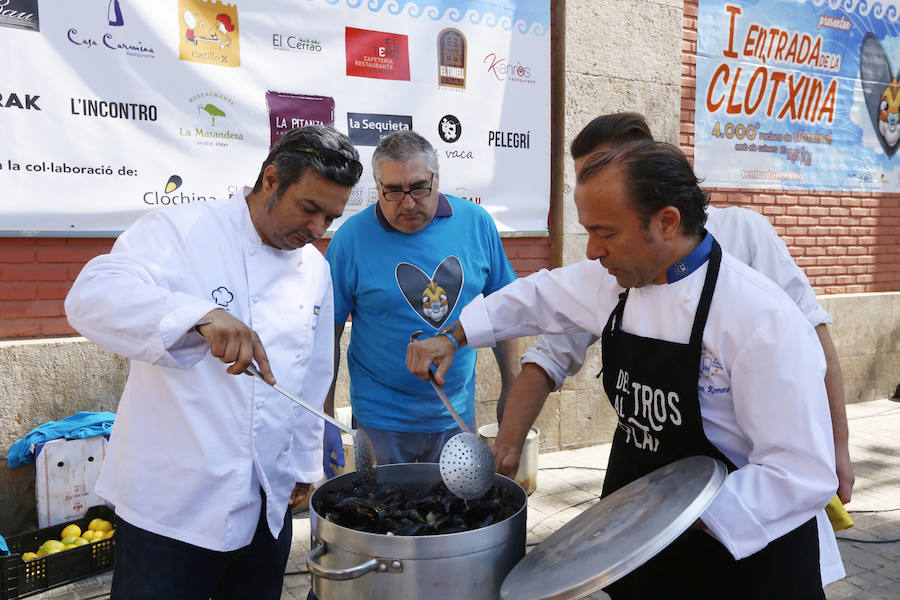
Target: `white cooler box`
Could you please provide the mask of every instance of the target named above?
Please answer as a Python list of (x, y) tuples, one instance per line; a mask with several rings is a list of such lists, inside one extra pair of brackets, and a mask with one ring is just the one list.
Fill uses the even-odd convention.
[(92, 492), (106, 454), (107, 440), (103, 435), (88, 438), (72, 440), (58, 439), (44, 443), (35, 459), (35, 485), (37, 505), (38, 527), (43, 528), (69, 521), (73, 521), (84, 516), (89, 507), (105, 503)]

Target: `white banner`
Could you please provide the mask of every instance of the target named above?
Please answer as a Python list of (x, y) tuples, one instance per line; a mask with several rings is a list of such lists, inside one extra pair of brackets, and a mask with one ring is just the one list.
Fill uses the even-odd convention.
[(226, 196), (245, 185), (253, 185), (270, 144), (291, 127), (324, 121), (349, 134), (366, 169), (344, 212), (347, 217), (377, 200), (369, 161), (379, 138), (393, 130), (412, 127), (437, 147), (441, 165), (441, 190), (481, 204), (492, 214), (500, 231), (546, 235), (549, 204), (550, 128), (550, 0), (501, 0), (495, 3), (432, 0), (274, 0), (228, 3), (200, 0), (72, 0), (64, 2), (0, 0), (0, 52), (6, 63), (0, 85), (0, 235), (116, 235), (147, 210)]

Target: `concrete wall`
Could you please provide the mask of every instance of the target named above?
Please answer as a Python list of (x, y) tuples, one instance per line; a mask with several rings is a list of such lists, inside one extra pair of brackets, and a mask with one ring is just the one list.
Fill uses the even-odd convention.
[(565, 36), (562, 42), (565, 61), (564, 146), (565, 160), (562, 202), (563, 222), (562, 263), (569, 264), (583, 259), (587, 235), (578, 223), (573, 198), (575, 177), (568, 150), (573, 138), (590, 120), (601, 114), (622, 111), (637, 111), (646, 116), (655, 138), (677, 144), (679, 140), (681, 97), (682, 0), (668, 0), (632, 2), (582, 0), (565, 2)]
[(82, 338), (57, 339), (0, 342), (0, 468), (0, 533), (8, 535), (36, 527), (36, 514), (33, 465), (7, 468), (5, 457), (12, 444), (43, 423), (64, 418), (80, 411), (106, 411), (115, 412), (127, 373), (127, 360), (104, 350)]

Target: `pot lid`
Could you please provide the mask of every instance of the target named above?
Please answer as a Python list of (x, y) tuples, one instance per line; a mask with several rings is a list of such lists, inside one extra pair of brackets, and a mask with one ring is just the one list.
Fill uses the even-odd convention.
[(718, 493), (726, 478), (727, 470), (721, 461), (705, 456), (694, 456), (681, 459), (647, 474), (606, 497), (570, 521), (535, 547), (509, 573), (501, 588), (501, 599), (520, 600), (550, 600), (577, 599), (603, 588), (639, 567), (671, 543), (701, 515)]

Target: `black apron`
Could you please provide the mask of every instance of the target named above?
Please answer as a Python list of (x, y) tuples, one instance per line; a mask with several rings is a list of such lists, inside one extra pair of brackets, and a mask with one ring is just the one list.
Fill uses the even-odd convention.
[[(658, 468), (687, 456), (706, 455), (722, 461), (731, 473), (737, 467), (708, 440), (703, 430), (698, 394), (698, 387), (703, 333), (716, 284), (722, 252), (717, 242), (713, 241), (706, 277), (688, 345), (638, 336), (621, 331), (621, 322), (628, 291), (623, 292), (602, 333), (603, 386), (619, 418), (602, 493), (607, 495)], [(721, 543), (702, 530), (689, 530), (650, 561), (606, 589), (614, 600), (628, 599), (643, 600), (676, 597), (697, 600), (717, 599), (800, 600), (824, 599), (819, 567), (819, 554), (816, 522), (814, 518), (749, 557), (736, 561)]]

